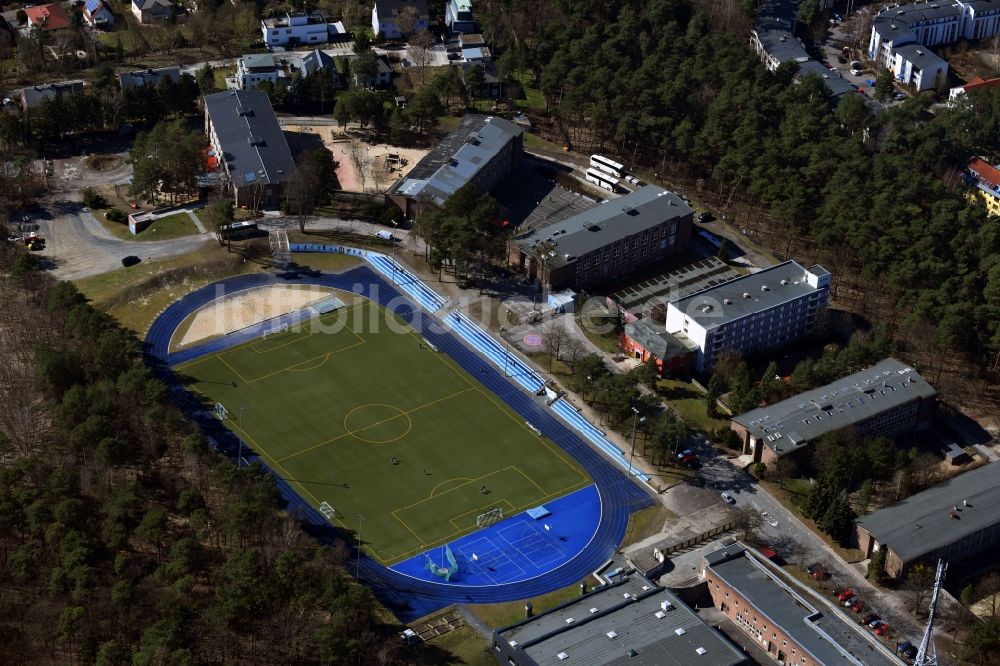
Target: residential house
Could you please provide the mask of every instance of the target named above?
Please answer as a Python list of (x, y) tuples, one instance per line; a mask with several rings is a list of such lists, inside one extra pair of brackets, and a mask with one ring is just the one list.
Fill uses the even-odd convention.
[(974, 93), (981, 90), (986, 90), (1000, 84), (1000, 78), (984, 79), (977, 76), (972, 79), (965, 85), (951, 88), (949, 94), (949, 104), (954, 104), (961, 97), (969, 93)]
[(83, 12), (83, 18), (87, 25), (96, 29), (108, 30), (112, 28), (114, 24), (114, 15), (107, 5), (101, 0), (86, 0)]
[[(506, 93), (506, 84), (499, 76), (495, 61), (490, 60), (476, 62), (470, 61), (459, 63), (462, 70), (462, 79), (470, 95), (478, 99), (491, 99), (495, 100), (503, 98)], [(481, 67), (483, 71), (482, 81), (474, 91), (468, 81), (468, 73), (471, 68), (476, 66)]]
[(905, 85), (911, 85), (919, 92), (930, 90), (936, 90), (946, 79), (948, 68), (948, 63), (922, 45), (914, 44), (908, 44), (897, 47), (894, 51), (891, 68), (896, 81)]
[(39, 107), (47, 101), (73, 95), (83, 94), (84, 90), (84, 83), (81, 79), (28, 87), (24, 88), (20, 92), (21, 109), (26, 110)]
[(652, 185), (645, 185), (630, 193), (556, 223), (516, 235), (508, 244), (508, 261), (514, 270), (550, 289), (569, 287), (585, 289), (628, 274), (686, 249), (690, 243), (694, 212), (680, 196)]
[(974, 185), (975, 189), (970, 196), (978, 196), (985, 204), (988, 212), (991, 216), (1000, 217), (1000, 169), (990, 164), (981, 158), (977, 157), (971, 160), (966, 168), (970, 185)]
[(47, 32), (70, 28), (70, 19), (62, 5), (57, 3), (29, 6), (24, 9), (27, 16), (28, 25), (33, 28), (37, 27), (41, 30)]
[(162, 79), (168, 79), (176, 83), (180, 79), (181, 73), (180, 67), (174, 66), (161, 68), (141, 70), (130, 72), (120, 73), (119, 78), (120, 88), (124, 90), (146, 86), (157, 87)]
[(671, 333), (682, 333), (698, 345), (696, 368), (703, 373), (709, 371), (723, 352), (737, 352), (743, 355), (791, 342), (811, 332), (819, 312), (826, 307), (829, 297), (830, 273), (818, 264), (806, 269), (792, 260), (720, 284), (667, 304), (666, 330)]
[(748, 657), (700, 615), (687, 606), (676, 594), (634, 571), (627, 571), (611, 583), (603, 585), (536, 616), (529, 611), (526, 618), (510, 626), (496, 629), (493, 635), (493, 650), (497, 663), (521, 666), (548, 666), (561, 663), (591, 666), (609, 666), (629, 663), (666, 666), (742, 666), (751, 663)]
[(817, 439), (829, 433), (845, 431), (857, 437), (893, 436), (928, 427), (936, 407), (936, 391), (916, 370), (892, 358), (887, 358), (869, 368), (779, 402), (735, 416), (731, 421), (731, 428), (741, 440), (743, 453), (771, 467), (781, 457), (803, 455)]
[(907, 498), (896, 504), (855, 520), (855, 537), (865, 557), (871, 557), (874, 552), (884, 551), (886, 574), (896, 579), (905, 577), (907, 570), (917, 562), (933, 567), (940, 558), (957, 567), (964, 561), (984, 553), (996, 553), (1000, 545), (1000, 464), (986, 464)]
[(287, 13), (283, 16), (265, 19), (261, 21), (263, 41), (268, 47), (281, 46), (294, 46), (302, 44), (319, 44), (349, 40), (350, 36), (341, 22), (329, 22), (326, 16), (321, 12), (310, 12), (296, 11)]
[(372, 30), (375, 35), (381, 33), (386, 39), (401, 39), (429, 28), (429, 17), (426, 0), (376, 0), (372, 12)]
[(445, 24), (452, 33), (470, 33), (475, 31), (475, 24), (472, 9), (472, 0), (446, 0), (445, 5)]
[(374, 75), (365, 79), (352, 68), (351, 72), (355, 86), (371, 89), (383, 90), (389, 88), (392, 82), (393, 72), (387, 56), (385, 55), (379, 55), (376, 59), (377, 68)]
[(701, 574), (714, 605), (758, 648), (767, 654), (771, 661), (758, 660), (754, 663), (775, 663), (790, 666), (900, 666), (904, 663), (866, 627), (832, 608), (830, 602), (786, 573), (783, 569), (737, 542), (704, 555)]
[(465, 114), (455, 129), (443, 138), (441, 142), (412, 168), (405, 179), (398, 180), (386, 193), (386, 204), (398, 207), (408, 219), (415, 219), (424, 203), (440, 206), (457, 190), (470, 183), (474, 184), (478, 192), (488, 192), (500, 181), (510, 175), (520, 163), (523, 152), (523, 130), (505, 119), (474, 114)]
[(272, 84), (277, 84), (279, 77), (283, 72), (279, 70), (274, 56), (270, 54), (248, 54), (238, 58), (235, 76), (236, 88), (243, 90), (255, 89), (259, 84), (266, 81)]
[(174, 9), (174, 4), (169, 0), (132, 0), (131, 6), (133, 15), (143, 24), (153, 24), (168, 21), (173, 17)]
[(205, 96), (206, 129), (212, 149), (219, 160), (224, 182), (232, 190), (236, 205), (253, 209), (277, 209), (281, 206), (283, 185), (294, 172), (295, 164), (287, 142), (266, 93), (258, 91), (226, 91)]

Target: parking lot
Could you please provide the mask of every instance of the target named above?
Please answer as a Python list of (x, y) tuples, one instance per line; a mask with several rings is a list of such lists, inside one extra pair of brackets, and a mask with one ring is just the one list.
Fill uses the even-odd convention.
[[(820, 46), (822, 58), (821, 62), (846, 81), (863, 91), (866, 96), (874, 98), (874, 84), (877, 74), (865, 57), (871, 28), (870, 9), (866, 7), (856, 11), (853, 15), (841, 17), (842, 21), (831, 24), (824, 40)], [(896, 91), (898, 98), (884, 103), (890, 105), (903, 101), (908, 96), (897, 86)], [(852, 74), (852, 64), (855, 60), (862, 63), (864, 67), (860, 74)], [(844, 52), (843, 48), (847, 46), (848, 52)]]

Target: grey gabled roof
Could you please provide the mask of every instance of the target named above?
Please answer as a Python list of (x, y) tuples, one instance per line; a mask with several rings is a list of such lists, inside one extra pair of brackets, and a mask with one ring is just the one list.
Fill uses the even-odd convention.
[(453, 193), (471, 181), (475, 175), (513, 140), (523, 134), (523, 129), (502, 118), (485, 116), (480, 114), (466, 114), (461, 120), (457, 128), (451, 132), (429, 153), (416, 164), (405, 179), (397, 182), (389, 191), (411, 198), (424, 196), (441, 206)]
[[(714, 576), (724, 581), (755, 608), (756, 612), (740, 607), (744, 614), (756, 618), (756, 627), (767, 625), (766, 637), (771, 639), (771, 626), (779, 627), (811, 656), (810, 663), (828, 666), (889, 666), (903, 663), (875, 649), (872, 644), (873, 638), (862, 628), (808, 597), (798, 584), (787, 577), (772, 570), (737, 544), (705, 556), (707, 565), (706, 578)], [(795, 654), (787, 664), (797, 664), (800, 657)]]
[(693, 210), (676, 194), (652, 185), (645, 185), (628, 194), (595, 207), (556, 223), (533, 230), (522, 236), (516, 237), (512, 242), (526, 252), (531, 252), (538, 243), (547, 244), (550, 254), (547, 265), (554, 268), (573, 263), (579, 258), (619, 240), (653, 228), (667, 221), (693, 215)]
[(180, 78), (181, 72), (178, 66), (153, 69), (141, 70), (119, 74), (119, 78), (120, 84), (123, 89), (127, 89), (141, 87), (145, 85), (156, 87), (162, 78), (167, 78), (175, 82)]
[(842, 78), (840, 74), (836, 71), (829, 70), (827, 67), (815, 60), (811, 59), (805, 62), (799, 64), (799, 75), (813, 74), (819, 77), (830, 91), (831, 95), (835, 96), (849, 93), (858, 94), (855, 86), (848, 81)]
[(295, 166), (289, 147), (266, 94), (259, 91), (236, 90), (211, 94), (205, 97), (205, 105), (224, 155), (219, 157), (226, 160), (231, 176), (237, 184), (261, 181), (274, 184), (284, 182), (294, 172)]
[(739, 277), (719, 285), (707, 288), (692, 295), (674, 302), (671, 306), (678, 309), (706, 329), (720, 326), (749, 315), (762, 312), (782, 304), (821, 291), (807, 282), (808, 273), (818, 276), (829, 276), (828, 272), (818, 264), (806, 269), (794, 261), (790, 260), (757, 272)]
[(779, 455), (784, 455), (824, 434), (863, 422), (879, 414), (912, 401), (933, 398), (937, 393), (917, 371), (893, 358), (887, 358), (871, 367), (820, 387), (797, 395), (769, 406), (755, 409), (735, 417), (733, 421), (745, 427), (753, 435)]
[[(587, 595), (547, 612), (496, 632), (496, 639), (514, 643), (536, 663), (542, 666), (569, 664), (580, 666), (604, 666), (634, 664), (655, 664), (659, 666), (734, 666), (747, 663), (746, 658), (719, 632), (713, 629), (671, 592), (657, 586), (638, 574), (634, 574), (615, 584), (596, 589)], [(636, 656), (629, 656), (629, 650), (635, 650)]]
[(904, 561), (908, 562), (947, 546), (965, 537), (1000, 523), (1000, 464), (989, 464), (960, 475), (906, 499), (895, 505), (875, 512), (855, 521), (864, 528), (883, 546), (887, 546)]
[(81, 94), (84, 89), (84, 81), (80, 80), (73, 80), (35, 86), (26, 87), (21, 91), (22, 101), (26, 108), (33, 108), (41, 105), (47, 100), (52, 100), (65, 95), (74, 95)]

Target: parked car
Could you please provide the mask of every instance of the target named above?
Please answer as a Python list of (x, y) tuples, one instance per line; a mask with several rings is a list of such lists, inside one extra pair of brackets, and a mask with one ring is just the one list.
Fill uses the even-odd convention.
[(851, 588), (847, 588), (838, 594), (838, 600), (842, 602), (854, 596), (854, 592)]
[(870, 628), (874, 629), (883, 624), (885, 622), (877, 617), (870, 622), (866, 623)]
[(864, 615), (861, 620), (862, 623), (870, 625), (870, 623), (880, 619), (876, 613), (871, 612)]
[(844, 607), (850, 607), (859, 600), (858, 596), (852, 594), (851, 596), (846, 598), (842, 600)]
[(905, 93), (898, 91), (893, 94), (892, 98), (896, 101), (901, 101), (906, 100), (908, 96)]
[(122, 259), (122, 265), (125, 267), (130, 267), (135, 265), (141, 262), (141, 259), (137, 256), (133, 255), (129, 255)]
[(807, 567), (807, 572), (813, 580), (827, 580), (831, 575), (820, 565), (814, 562)]
[(706, 211), (698, 214), (696, 218), (698, 222), (705, 223), (713, 221), (716, 217), (710, 212)]
[(875, 628), (875, 634), (880, 636), (884, 636), (888, 633), (890, 629), (890, 624), (883, 622)]
[(918, 652), (918, 648), (908, 641), (903, 642), (898, 644), (896, 650), (900, 654), (911, 660), (915, 658)]
[(725, 492), (721, 493), (721, 497), (727, 504), (731, 505), (735, 505), (736, 503), (735, 499), (732, 496)]
[(689, 449), (684, 449), (677, 454), (677, 459), (682, 459), (693, 454), (693, 452)]
[(858, 599), (850, 607), (853, 612), (859, 614), (865, 609), (866, 605), (862, 600)]

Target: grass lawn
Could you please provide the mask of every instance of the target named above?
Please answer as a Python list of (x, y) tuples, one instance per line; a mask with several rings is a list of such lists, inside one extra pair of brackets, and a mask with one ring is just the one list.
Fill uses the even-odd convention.
[(213, 73), (214, 83), (216, 90), (221, 91), (227, 90), (226, 77), (231, 76), (235, 74), (235, 66), (228, 66), (230, 67), (216, 68), (213, 69)]
[(165, 307), (185, 294), (208, 283), (233, 275), (261, 270), (263, 266), (254, 262), (244, 262), (240, 255), (228, 252), (214, 242), (207, 242), (197, 251), (160, 261), (143, 262), (135, 266), (79, 280), (76, 284), (79, 290), (92, 301), (94, 305), (115, 317), (125, 326), (141, 334), (146, 331), (154, 319)]
[(166, 240), (200, 233), (188, 213), (180, 212), (156, 219), (152, 224), (132, 239), (141, 241), (147, 241)]
[[(524, 427), (522, 418), (507, 409), (447, 357), (420, 346), (420, 336), (368, 300), (323, 316), (312, 330), (288, 332), (209, 355), (175, 369), (184, 382), (211, 404), (220, 401), (231, 413), (227, 425), (270, 462), (314, 507), (325, 501), (336, 510), (334, 521), (346, 529), (357, 529), (359, 513), (365, 517), (362, 535), (367, 548), (381, 563), (393, 563), (476, 530), (476, 516), (499, 504), (509, 515), (586, 486), (590, 480), (577, 463), (551, 443)], [(240, 404), (246, 405), (242, 431), (238, 425)]]
[(708, 416), (705, 395), (692, 384), (678, 380), (664, 379), (658, 382), (658, 393), (676, 412), (689, 426), (695, 429), (708, 432), (729, 427), (729, 421)]
[(456, 657), (458, 661), (448, 663), (463, 664), (469, 666), (496, 666), (496, 661), (492, 655), (490, 646), (478, 633), (474, 628), (468, 625), (464, 626), (432, 639), (428, 643), (434, 646), (447, 651)]
[(95, 219), (99, 221), (104, 228), (117, 238), (121, 240), (127, 240), (131, 241), (136, 240), (136, 236), (131, 235), (127, 221), (123, 223), (112, 222), (105, 217), (108, 210), (93, 210), (92, 213)]
[(516, 104), (519, 109), (529, 109), (544, 113), (546, 106), (539, 88), (532, 86), (533, 78), (529, 73), (521, 71), (519, 76), (514, 77), (521, 83), (525, 99), (516, 101)]
[[(529, 599), (496, 604), (490, 604), (470, 605), (469, 607), (482, 622), (493, 629), (510, 625), (524, 618), (524, 606), (526, 601), (531, 601), (536, 615), (581, 596), (579, 583), (571, 585), (540, 596)], [(588, 578), (588, 587), (594, 583), (593, 578)]]
[(548, 141), (530, 132), (525, 132), (523, 136), (524, 138), (524, 147), (527, 149), (540, 149), (555, 152), (559, 152), (563, 150), (563, 145)]
[(661, 504), (656, 504), (631, 514), (622, 546), (631, 545), (660, 532), (666, 521), (678, 518), (674, 513)]

